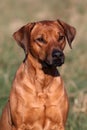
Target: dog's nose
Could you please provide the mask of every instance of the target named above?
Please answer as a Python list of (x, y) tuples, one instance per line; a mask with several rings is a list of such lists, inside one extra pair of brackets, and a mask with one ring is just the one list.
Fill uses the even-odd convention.
[(62, 54), (64, 53), (58, 50), (53, 50), (52, 55), (53, 58), (62, 58), (64, 54)]

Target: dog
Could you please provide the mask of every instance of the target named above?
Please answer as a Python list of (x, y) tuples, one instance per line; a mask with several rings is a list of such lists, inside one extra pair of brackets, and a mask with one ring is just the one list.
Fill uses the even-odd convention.
[(76, 33), (76, 29), (73, 27), (58, 19), (58, 20), (53, 21), (47, 20), (38, 22), (30, 23), (27, 24), (22, 27), (17, 31), (13, 34), (14, 39), (16, 40), (18, 44), (22, 47), (25, 53), (25, 58), (23, 62), (20, 66), (16, 73), (12, 86), (8, 102), (3, 110), (0, 122), (0, 130), (65, 130), (65, 125), (69, 109), (69, 103), (67, 94), (65, 89), (63, 80), (60, 75), (57, 68), (63, 65), (65, 60), (64, 52), (63, 51), (66, 45), (66, 41), (69, 45), (71, 49), (72, 47), (72, 41), (74, 40)]

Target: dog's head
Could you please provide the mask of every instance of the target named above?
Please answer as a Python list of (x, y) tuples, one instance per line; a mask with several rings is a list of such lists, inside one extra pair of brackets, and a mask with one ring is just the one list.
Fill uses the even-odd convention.
[(66, 39), (68, 43), (70, 47), (71, 47), (73, 39), (74, 39), (76, 32), (75, 28), (67, 24), (62, 21), (58, 20), (55, 21), (42, 21), (34, 23), (30, 23), (24, 26), (16, 32), (13, 35), (15, 39), (18, 43), (24, 50), (26, 54), (26, 55), (30, 54), (34, 57), (40, 62), (43, 64), (46, 64), (48, 66), (60, 66), (64, 63), (64, 59), (65, 59), (63, 51), (65, 47), (66, 43)]

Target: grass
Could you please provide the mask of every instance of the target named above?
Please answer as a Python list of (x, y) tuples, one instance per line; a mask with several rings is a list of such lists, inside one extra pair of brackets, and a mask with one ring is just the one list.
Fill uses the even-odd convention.
[(86, 130), (87, 128), (87, 87), (86, 89), (87, 83), (87, 42), (86, 44), (87, 39), (86, 34), (87, 36), (87, 14), (86, 10), (87, 0), (84, 0), (84, 2), (80, 0), (79, 1), (73, 0), (74, 1), (66, 0), (67, 1), (62, 0), (58, 0), (52, 1), (46, 0), (42, 1), (38, 0), (17, 0), (14, 1), (10, 0), (6, 0), (1, 2), (0, 7), (0, 13), (1, 11), (0, 20), (0, 114), (1, 116), (2, 109), (7, 101), (8, 99), (13, 78), (18, 67), (22, 61), (24, 57), (24, 54), (21, 48), (17, 46), (16, 42), (13, 40), (12, 35), (17, 29), (26, 23), (30, 21), (37, 21), (45, 19), (55, 19), (60, 18), (67, 22), (76, 27), (77, 31), (77, 35), (75, 40), (73, 43), (73, 49), (71, 50), (68, 45), (68, 43), (65, 51), (66, 57), (66, 61), (65, 63), (59, 70), (64, 80), (65, 84), (68, 94), (70, 102), (70, 110), (68, 119), (66, 127), (66, 130)]

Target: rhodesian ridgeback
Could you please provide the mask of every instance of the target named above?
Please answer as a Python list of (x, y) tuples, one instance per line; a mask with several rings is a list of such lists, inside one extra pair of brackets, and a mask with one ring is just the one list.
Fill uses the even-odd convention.
[(30, 23), (26, 25), (21, 28), (16, 32), (12, 35), (17, 42), (24, 50), (25, 54), (25, 58), (23, 62), (20, 66), (16, 73), (12, 86), (8, 102), (2, 113), (1, 119), (0, 122), (0, 130), (65, 130), (65, 124), (67, 117), (69, 108), (69, 104), (68, 99), (64, 85), (63, 79), (61, 77), (58, 71), (57, 67), (63, 65), (64, 63), (65, 58), (63, 50), (64, 50), (66, 43), (67, 42), (71, 48), (72, 44), (72, 42), (75, 36), (76, 32), (75, 28), (67, 24), (60, 20), (50, 21), (47, 20), (38, 22), (32, 23)]

